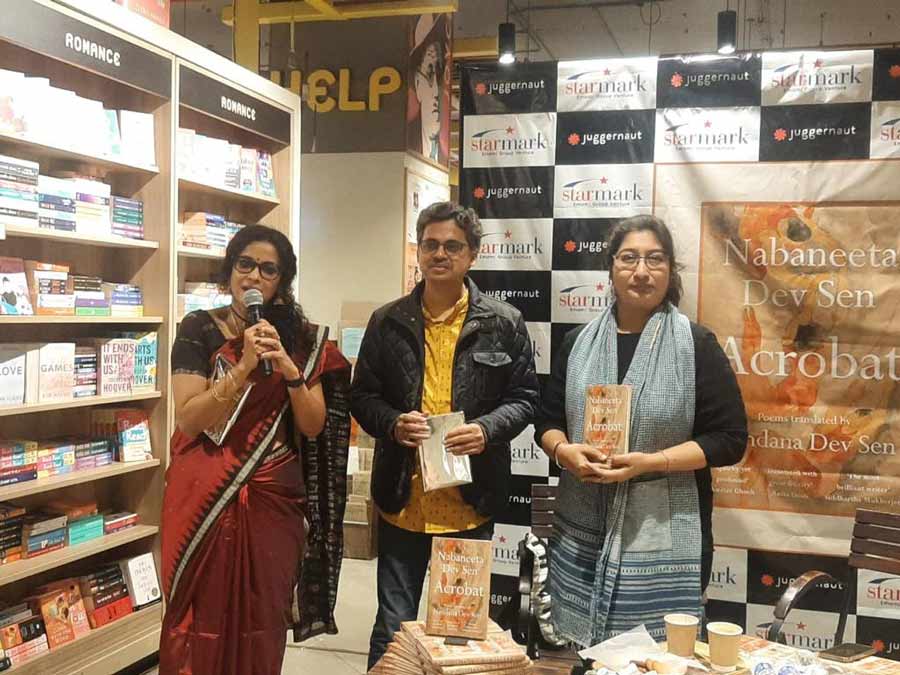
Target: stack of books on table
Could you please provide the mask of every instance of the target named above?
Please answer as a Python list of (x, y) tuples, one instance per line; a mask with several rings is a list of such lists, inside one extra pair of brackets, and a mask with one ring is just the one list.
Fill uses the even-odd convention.
[(37, 227), (39, 218), (38, 185), (38, 173), (39, 169), (37, 163), (0, 155), (0, 225)]
[(384, 656), (369, 673), (377, 675), (394, 675), (400, 673), (426, 673), (433, 675), (464, 673), (471, 675), (518, 675), (532, 672), (532, 663), (522, 646), (516, 643), (508, 632), (504, 632), (496, 623), (490, 621), (486, 640), (468, 640), (462, 645), (447, 644), (444, 637), (425, 634), (425, 622), (405, 622), (401, 624), (401, 630), (396, 632)]
[(110, 303), (103, 290), (103, 282), (101, 277), (71, 274), (68, 278), (67, 288), (69, 293), (73, 295), (75, 299), (74, 304), (76, 316), (110, 316)]
[(98, 358), (97, 351), (94, 347), (88, 346), (76, 345), (74, 365), (75, 369), (74, 374), (75, 379), (73, 393), (74, 398), (96, 396), (98, 389)]
[(40, 227), (55, 230), (72, 232), (76, 231), (76, 191), (74, 181), (66, 179), (40, 175), (38, 179), (39, 221)]
[(111, 222), (112, 234), (134, 239), (144, 239), (143, 201), (116, 196), (112, 196)]
[(110, 316), (133, 317), (138, 317), (143, 316), (143, 298), (140, 286), (127, 283), (110, 283), (104, 282), (103, 287), (104, 292), (110, 304)]

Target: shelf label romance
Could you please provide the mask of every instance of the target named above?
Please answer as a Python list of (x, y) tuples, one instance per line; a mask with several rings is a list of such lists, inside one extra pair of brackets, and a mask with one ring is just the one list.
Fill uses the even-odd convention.
[(291, 142), (291, 116), (289, 112), (251, 96), (211, 77), (202, 74), (182, 64), (179, 75), (180, 100), (186, 106), (286, 144)]
[(171, 98), (171, 61), (152, 51), (69, 16), (62, 12), (28, 0), (2, 0), (3, 14), (16, 19), (0, 23), (0, 38), (11, 41), (31, 50), (114, 79), (165, 98)]

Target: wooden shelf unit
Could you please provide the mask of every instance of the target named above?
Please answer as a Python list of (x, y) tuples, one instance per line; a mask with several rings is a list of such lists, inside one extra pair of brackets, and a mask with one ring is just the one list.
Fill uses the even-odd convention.
[[(16, 13), (17, 21), (0, 24), (0, 68), (49, 79), (50, 84), (102, 102), (107, 109), (128, 109), (154, 115), (156, 166), (141, 166), (118, 157), (96, 156), (8, 133), (0, 133), (0, 154), (39, 162), (42, 174), (71, 170), (101, 178), (112, 186), (112, 194), (143, 200), (145, 241), (111, 235), (95, 236), (23, 226), (6, 226), (6, 238), (0, 241), (0, 255), (67, 264), (74, 273), (100, 276), (107, 281), (140, 284), (144, 294), (144, 317), (0, 316), (0, 342), (62, 341), (106, 335), (119, 330), (158, 330), (157, 391), (118, 397), (95, 397), (0, 408), (0, 425), (4, 437), (41, 439), (87, 433), (91, 408), (112, 405), (144, 408), (149, 414), (154, 458), (145, 462), (115, 463), (100, 468), (0, 487), (0, 501), (15, 500), (30, 509), (62, 496), (95, 498), (101, 508), (129, 509), (141, 514), (140, 526), (78, 546), (0, 566), (0, 602), (25, 598), (35, 586), (90, 571), (99, 563), (150, 551), (161, 570), (159, 530), (169, 440), (175, 428), (169, 361), (177, 326), (177, 295), (188, 281), (211, 281), (222, 266), (222, 251), (195, 251), (180, 246), (180, 219), (185, 210), (208, 211), (241, 223), (262, 223), (285, 232), (296, 249), (299, 241), (300, 100), (296, 95), (113, 3), (90, 0), (3, 0), (4, 10)], [(82, 638), (16, 667), (9, 672), (99, 675), (119, 670), (157, 650), (163, 607), (158, 604), (96, 630)], [(204, 134), (271, 153), (277, 196), (273, 198), (200, 183), (177, 175), (177, 128), (182, 124)], [(67, 31), (122, 55), (119, 67), (63, 46)], [(223, 97), (260, 110), (259, 123), (219, 107)], [(190, 86), (183, 86), (182, 77), (192, 78)], [(37, 33), (22, 27), (39, 25)]]

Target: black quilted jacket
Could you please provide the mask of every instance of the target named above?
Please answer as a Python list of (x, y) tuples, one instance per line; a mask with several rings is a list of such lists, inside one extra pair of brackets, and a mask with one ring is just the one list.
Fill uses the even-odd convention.
[[(470, 295), (469, 308), (457, 345), (454, 361), (452, 396), (453, 411), (464, 411), (467, 421), (480, 424), (485, 431), (488, 446), (482, 454), (472, 456), (473, 483), (460, 487), (463, 498), (482, 515), (495, 517), (506, 507), (509, 493), (510, 459), (510, 441), (532, 422), (539, 396), (531, 343), (523, 318), (518, 310), (507, 304), (482, 294), (473, 282), (466, 279)], [(414, 467), (415, 451), (395, 442), (390, 433), (400, 413), (421, 409), (424, 369), (424, 321), (421, 308), (422, 282), (411, 294), (379, 308), (371, 318), (362, 342), (352, 384), (351, 412), (361, 426), (376, 439), (372, 484), (373, 497), (379, 508), (388, 513), (399, 512), (409, 500), (411, 475)]]

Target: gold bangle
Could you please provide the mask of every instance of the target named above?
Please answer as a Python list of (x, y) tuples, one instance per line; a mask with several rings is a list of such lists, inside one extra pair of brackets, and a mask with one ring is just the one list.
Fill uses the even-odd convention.
[(559, 469), (564, 469), (558, 460), (558, 447), (567, 441), (561, 440), (554, 444), (551, 452), (552, 458), (555, 463)]

